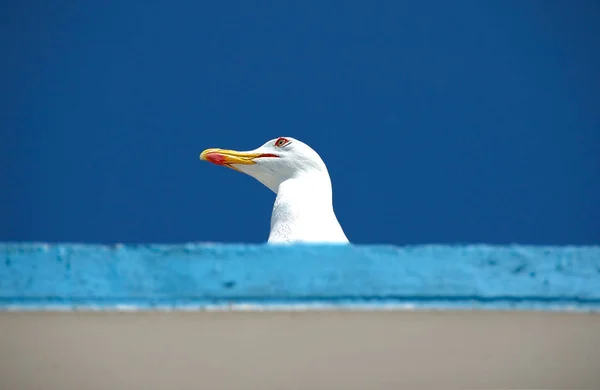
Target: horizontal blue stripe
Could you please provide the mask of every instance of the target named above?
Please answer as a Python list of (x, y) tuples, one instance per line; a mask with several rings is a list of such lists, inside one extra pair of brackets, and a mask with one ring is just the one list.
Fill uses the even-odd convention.
[(240, 304), (265, 305), (321, 305), (339, 307), (358, 305), (374, 307), (390, 305), (413, 305), (417, 307), (580, 309), (590, 310), (600, 308), (600, 247), (472, 246), (450, 246), (434, 245), (407, 247), (342, 245), (332, 246), (217, 245), (211, 244), (109, 246), (69, 244), (48, 245), (40, 244), (0, 243), (0, 308), (57, 306), (72, 307), (133, 305), (141, 308)]

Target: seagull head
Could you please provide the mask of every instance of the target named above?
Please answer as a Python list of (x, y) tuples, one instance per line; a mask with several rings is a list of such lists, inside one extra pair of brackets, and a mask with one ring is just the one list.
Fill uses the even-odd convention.
[(320, 157), (311, 147), (296, 139), (289, 137), (280, 137), (268, 141), (256, 149), (248, 151), (239, 151), (216, 148), (205, 149), (200, 155), (200, 159), (244, 173), (255, 178), (276, 193), (280, 184), (289, 179), (298, 178), (308, 175), (316, 175), (329, 178), (326, 166)]

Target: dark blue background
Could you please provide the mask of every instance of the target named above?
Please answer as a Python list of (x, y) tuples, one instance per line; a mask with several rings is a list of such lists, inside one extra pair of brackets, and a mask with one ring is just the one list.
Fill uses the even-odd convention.
[(1, 5), (0, 116), (0, 240), (115, 242), (167, 242), (198, 241), (265, 242), (274, 194), (248, 176), (199, 161), (198, 153), (209, 146), (249, 150), (276, 136), (294, 136), (314, 147), (327, 163), (333, 180), (335, 210), (350, 240), (357, 243), (475, 242), (541, 244), (600, 244), (600, 3), (593, 1), (338, 1), (261, 2), (49, 1), (18, 1)]

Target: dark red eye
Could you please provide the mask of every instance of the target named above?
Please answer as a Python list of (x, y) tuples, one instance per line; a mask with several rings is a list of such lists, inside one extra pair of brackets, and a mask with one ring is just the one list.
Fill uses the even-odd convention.
[(276, 140), (274, 145), (277, 147), (281, 147), (289, 143), (289, 140), (283, 137), (281, 137)]

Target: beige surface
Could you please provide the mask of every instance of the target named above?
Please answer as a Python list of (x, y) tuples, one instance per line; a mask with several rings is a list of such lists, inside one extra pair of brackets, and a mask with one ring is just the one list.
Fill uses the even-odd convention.
[(76, 390), (233, 389), (362, 389), (545, 388), (600, 389), (600, 315), (498, 312), (429, 313), (425, 312), (286, 312), (106, 313), (5, 313), (0, 313), (0, 390)]

